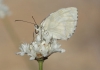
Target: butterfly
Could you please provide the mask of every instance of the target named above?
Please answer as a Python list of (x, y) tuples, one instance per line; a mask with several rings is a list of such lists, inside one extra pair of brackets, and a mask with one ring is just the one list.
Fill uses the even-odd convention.
[(35, 32), (36, 34), (40, 34), (45, 37), (45, 34), (49, 35), (47, 34), (53, 35), (51, 36), (55, 39), (66, 40), (70, 38), (73, 34), (75, 31), (77, 24), (78, 17), (77, 19), (78, 15), (76, 14), (78, 13), (77, 8), (73, 7), (68, 7), (70, 8), (65, 8), (59, 9), (59, 10), (55, 12), (50, 14), (46, 19), (45, 17), (45, 21), (44, 19), (40, 25), (35, 24), (37, 23), (35, 22), (34, 24), (35, 28)]

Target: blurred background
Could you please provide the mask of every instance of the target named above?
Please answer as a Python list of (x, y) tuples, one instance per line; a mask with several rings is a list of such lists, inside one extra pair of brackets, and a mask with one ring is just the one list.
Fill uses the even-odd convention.
[(67, 50), (66, 51), (66, 52), (62, 54), (60, 53), (56, 53), (50, 56), (44, 63), (44, 70), (100, 70), (100, 0), (4, 0), (4, 4), (9, 7), (10, 12), (11, 10), (11, 15), (3, 18), (0, 18), (0, 70), (38, 70), (38, 62), (34, 60), (32, 61), (29, 60), (29, 56), (26, 56), (26, 55), (22, 57), (18, 55), (15, 53), (20, 51), (19, 48), (20, 44), (24, 42), (27, 43), (31, 43), (32, 39), (33, 41), (33, 36), (34, 26), (31, 24), (23, 22), (15, 22), (15, 20), (19, 20), (17, 19), (33, 22), (32, 16), (34, 16), (35, 19), (38, 24), (40, 24), (44, 18), (45, 18), (51, 13), (61, 8), (73, 7), (77, 7), (78, 9), (78, 24), (74, 35), (67, 41), (59, 41), (62, 45), (61, 47)]

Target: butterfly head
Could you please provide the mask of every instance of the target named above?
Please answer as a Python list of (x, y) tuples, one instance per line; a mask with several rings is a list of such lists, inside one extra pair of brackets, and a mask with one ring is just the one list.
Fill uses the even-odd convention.
[(40, 29), (39, 25), (35, 24), (34, 25), (35, 29), (35, 33), (38, 34), (39, 33), (39, 29)]

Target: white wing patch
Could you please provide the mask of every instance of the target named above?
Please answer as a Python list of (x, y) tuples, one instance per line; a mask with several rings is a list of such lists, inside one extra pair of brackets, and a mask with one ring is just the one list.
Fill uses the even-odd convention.
[(74, 7), (70, 7), (68, 8), (63, 8), (55, 12), (50, 14), (50, 16), (45, 19), (41, 24), (42, 27), (43, 25), (43, 29), (47, 31), (48, 31), (49, 34), (52, 34), (53, 38), (57, 39), (66, 40), (71, 37), (74, 32), (75, 28), (76, 30), (77, 20), (77, 15), (78, 17), (77, 13), (77, 9)]

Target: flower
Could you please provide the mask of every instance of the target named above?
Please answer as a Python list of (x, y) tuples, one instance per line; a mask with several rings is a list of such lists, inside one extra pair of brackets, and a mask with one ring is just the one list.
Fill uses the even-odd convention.
[[(60, 52), (62, 53), (65, 52), (65, 50), (60, 48), (61, 45), (59, 43), (57, 43), (57, 40), (52, 38), (52, 35), (49, 34), (49, 33), (47, 35), (43, 34), (42, 36), (44, 35), (44, 37), (42, 37), (43, 39), (41, 39), (41, 35), (39, 34), (37, 36), (34, 42), (32, 42), (31, 44), (26, 44), (25, 42), (24, 44), (21, 44), (21, 47), (19, 48), (21, 50), (21, 52), (16, 53), (20, 55), (23, 56), (24, 54), (26, 54), (30, 56), (30, 60), (34, 60), (34, 59), (41, 59), (41, 58), (46, 58), (49, 57), (52, 54), (57, 52)], [(45, 37), (45, 38), (44, 38)]]
[(22, 56), (25, 54), (26, 54), (30, 56), (30, 60), (38, 59), (50, 56), (51, 54), (57, 52), (61, 52), (61, 53), (65, 52), (65, 50), (60, 48), (61, 45), (57, 43), (57, 40), (53, 40), (52, 43), (48, 43), (47, 45), (46, 41), (41, 42), (43, 43), (38, 44), (37, 42), (33, 42), (29, 45), (30, 44), (21, 44), (21, 47), (19, 49), (22, 51), (17, 53), (18, 54)]
[(4, 18), (6, 15), (10, 15), (11, 13), (9, 10), (9, 8), (7, 6), (3, 4), (3, 0), (0, 0), (0, 18)]

